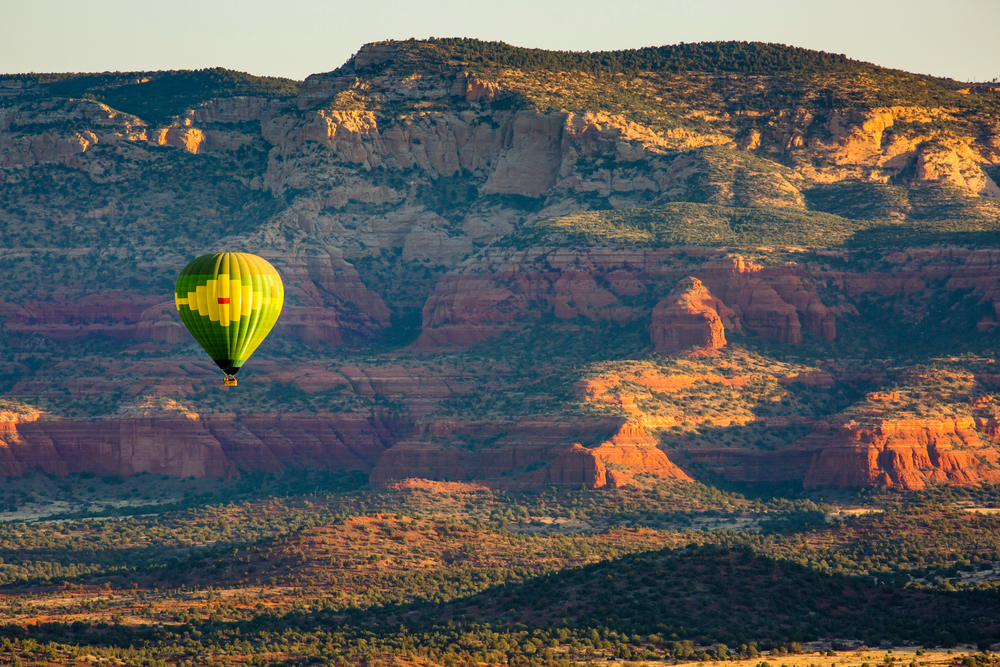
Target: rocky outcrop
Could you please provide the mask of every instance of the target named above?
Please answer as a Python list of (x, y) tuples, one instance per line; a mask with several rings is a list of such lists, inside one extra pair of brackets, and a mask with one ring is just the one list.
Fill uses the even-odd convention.
[(943, 483), (968, 484), (1000, 482), (1000, 452), (972, 418), (966, 419), (922, 419), (884, 420), (862, 423), (851, 420), (817, 424), (812, 434), (800, 441), (801, 446), (818, 449), (804, 478), (805, 488), (892, 486), (910, 489), (921, 489), (930, 484)]
[[(412, 434), (397, 444), (382, 456), (369, 478), (373, 483), (382, 484), (410, 477), (449, 481), (489, 480), (525, 483), (525, 476), (538, 473), (556, 458), (556, 454), (577, 440), (594, 438), (594, 432), (612, 435), (621, 422), (612, 418), (575, 420), (571, 421), (539, 418), (510, 421), (453, 421), (433, 420), (418, 424)], [(584, 468), (576, 468), (576, 484), (583, 484)]]
[(19, 476), (32, 469), (59, 476), (83, 472), (104, 475), (132, 475), (140, 472), (213, 479), (237, 476), (243, 471), (279, 472), (290, 469), (371, 470), (381, 454), (397, 436), (390, 425), (375, 419), (348, 415), (213, 415), (202, 417), (191, 412), (150, 412), (104, 421), (25, 419), (0, 421), (0, 475)]
[(801, 483), (807, 488), (851, 488), (881, 486), (917, 490), (938, 484), (971, 485), (1000, 482), (1000, 450), (994, 441), (995, 434), (990, 423), (979, 423), (971, 418), (920, 419), (906, 418), (857, 420), (843, 416), (814, 422), (812, 433), (790, 444), (771, 451), (748, 448), (720, 447), (697, 447), (672, 450), (670, 456), (682, 464), (689, 462), (733, 482), (750, 483), (770, 482)]
[(345, 260), (341, 249), (334, 247), (301, 249), (273, 259), (286, 285), (286, 294), (293, 297), (302, 306), (334, 308), (340, 313), (350, 310), (359, 314), (355, 326), (376, 329), (389, 323), (390, 311), (380, 296), (366, 287), (354, 266)]
[[(309, 143), (324, 147), (333, 159), (368, 170), (382, 168), (400, 171), (416, 169), (429, 178), (450, 177), (463, 172), (480, 177), (480, 194), (509, 194), (538, 198), (555, 188), (578, 192), (659, 192), (663, 187), (654, 180), (623, 175), (610, 184), (602, 174), (596, 184), (573, 168), (577, 161), (588, 161), (604, 157), (634, 161), (652, 156), (648, 152), (663, 143), (656, 133), (620, 117), (589, 113), (521, 111), (513, 112), (479, 110), (475, 112), (448, 112), (412, 117), (401, 123), (389, 122), (366, 110), (319, 110), (273, 116), (262, 125), (263, 139), (276, 147), (283, 164), (270, 164), (265, 186), (278, 192), (300, 185), (302, 177), (326, 179), (321, 174), (310, 174), (307, 165), (316, 160), (302, 155)], [(193, 128), (184, 127), (177, 132), (190, 132)]]
[(652, 317), (652, 312), (634, 304), (638, 295), (646, 295), (689, 276), (699, 281), (723, 307), (735, 330), (746, 329), (782, 342), (798, 344), (802, 341), (802, 319), (809, 331), (833, 340), (836, 330), (836, 316), (821, 301), (812, 286), (812, 280), (805, 268), (793, 265), (765, 267), (733, 254), (707, 248), (615, 249), (598, 247), (586, 249), (535, 247), (525, 250), (492, 250), (470, 259), (442, 278), (424, 306), (422, 332), (417, 344), (421, 348), (468, 345), (491, 337), (520, 322), (529, 321), (549, 311), (566, 320), (581, 316), (592, 320), (607, 319), (622, 322)]
[[(723, 293), (727, 301), (734, 304), (738, 310), (740, 318), (747, 328), (769, 338), (788, 344), (799, 345), (802, 341), (802, 328), (798, 312), (795, 306), (784, 301), (772, 285), (761, 280), (745, 279), (739, 272), (729, 280)], [(825, 307), (819, 304), (825, 315)], [(818, 296), (812, 295), (818, 303)], [(821, 323), (819, 333), (823, 332)]]
[[(763, 131), (756, 128), (747, 131), (741, 144), (747, 149), (766, 153), (768, 149), (797, 151), (801, 154), (822, 155), (831, 168), (812, 166), (797, 170), (805, 177), (828, 183), (846, 179), (885, 182), (900, 178), (904, 173), (913, 172), (912, 186), (918, 188), (941, 184), (978, 196), (997, 197), (997, 186), (981, 167), (985, 164), (996, 164), (1000, 157), (993, 146), (992, 131), (984, 125), (970, 133), (941, 131), (934, 126), (956, 122), (955, 109), (911, 106), (894, 106), (868, 109), (833, 109), (818, 113), (806, 110), (769, 114), (771, 121)], [(749, 121), (759, 114), (743, 112)]]
[(181, 322), (179, 318), (175, 301), (169, 300), (151, 307), (142, 312), (135, 330), (135, 338), (139, 341), (151, 341), (173, 345), (191, 340), (190, 334)]
[(651, 336), (655, 351), (662, 354), (691, 347), (710, 349), (720, 349), (726, 345), (725, 328), (732, 329), (735, 313), (710, 293), (698, 279), (689, 277), (680, 281), (667, 297), (654, 308), (652, 315)]
[(0, 109), (0, 169), (18, 169), (46, 163), (57, 163), (75, 167), (84, 167), (87, 150), (100, 143), (115, 145), (123, 141), (137, 143), (147, 141), (147, 123), (132, 115), (115, 110), (102, 103), (79, 99), (46, 99)]
[(584, 486), (591, 488), (643, 486), (642, 476), (651, 477), (660, 480), (691, 481), (690, 477), (670, 461), (666, 454), (654, 445), (617, 445), (609, 442), (590, 449), (576, 443), (558, 452), (543, 473), (537, 473), (531, 477), (533, 482), (559, 485)]
[(959, 140), (931, 141), (921, 147), (917, 155), (915, 169), (917, 182), (944, 184), (985, 197), (1000, 197), (1000, 188), (982, 169), (978, 155), (963, 141)]
[[(542, 418), (526, 418), (513, 422), (430, 422), (418, 426), (414, 434), (385, 452), (370, 476), (372, 483), (382, 485), (411, 477), (445, 481), (474, 481), (489, 486), (503, 487), (551, 484), (594, 488), (640, 484), (643, 476), (681, 481), (691, 479), (679, 468), (672, 464), (656, 442), (642, 430), (615, 418), (562, 420)], [(579, 441), (590, 442), (604, 440), (600, 445), (587, 447)], [(450, 440), (453, 444), (441, 444)]]

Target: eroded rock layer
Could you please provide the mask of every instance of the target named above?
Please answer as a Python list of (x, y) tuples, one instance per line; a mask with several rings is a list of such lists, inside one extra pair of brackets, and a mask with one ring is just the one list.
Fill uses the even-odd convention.
[(208, 418), (188, 414), (151, 416), (100, 421), (48, 420), (9, 420), (0, 430), (0, 476), (19, 476), (32, 469), (56, 475), (79, 473), (128, 476), (143, 472), (177, 476), (215, 479), (238, 476), (241, 471), (279, 472), (300, 468), (368, 472), (395, 437), (391, 428), (377, 420), (360, 418), (348, 415), (252, 415), (240, 416), (214, 415)]
[[(762, 266), (736, 254), (704, 248), (681, 248), (617, 250), (602, 247), (585, 250), (540, 247), (521, 251), (494, 250), (469, 260), (442, 278), (424, 308), (423, 330), (417, 346), (426, 347), (472, 344), (551, 310), (558, 318), (608, 319), (623, 322), (651, 317), (650, 307), (636, 304), (637, 298), (661, 290), (666, 294), (687, 276), (698, 282), (697, 290), (708, 290), (711, 303), (738, 331), (744, 328), (784, 343), (801, 344), (803, 328), (832, 341), (836, 334), (836, 313), (852, 307), (838, 303), (825, 306), (816, 292), (816, 280), (802, 265)], [(718, 334), (695, 336), (707, 342)]]
[(879, 486), (896, 486), (908, 489), (921, 489), (935, 483), (955, 483), (959, 484), (996, 483), (1000, 480), (1000, 451), (988, 436), (987, 428), (995, 432), (995, 425), (976, 424), (974, 419), (924, 419), (920, 420), (886, 420), (874, 423), (860, 424), (852, 421), (830, 424), (820, 423), (801, 444), (818, 448), (803, 482), (807, 488)]
[[(370, 476), (373, 482), (383, 484), (412, 477), (446, 481), (473, 481), (502, 487), (513, 486), (564, 485), (596, 488), (636, 484), (635, 475), (645, 475), (666, 480), (688, 481), (688, 475), (678, 468), (643, 430), (615, 419), (590, 419), (558, 420), (537, 418), (506, 422), (436, 422), (425, 426), (385, 453)], [(586, 448), (580, 441), (595, 443)]]

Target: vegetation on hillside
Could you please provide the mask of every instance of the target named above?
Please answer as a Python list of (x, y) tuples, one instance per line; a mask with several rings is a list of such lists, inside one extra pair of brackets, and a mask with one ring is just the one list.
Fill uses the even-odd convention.
[(583, 212), (546, 220), (530, 225), (496, 242), (497, 247), (557, 246), (665, 247), (677, 245), (727, 246), (739, 247), (776, 246), (828, 247), (842, 245), (858, 230), (870, 228), (873, 224), (824, 213), (777, 207), (746, 208), (679, 202), (651, 208)]
[(571, 52), (521, 48), (498, 42), (456, 38), (390, 42), (396, 51), (391, 59), (373, 66), (372, 74), (390, 70), (403, 75), (466, 69), (491, 79), (522, 80), (513, 90), (525, 96), (529, 104), (540, 95), (536, 84), (548, 73), (578, 73), (590, 78), (579, 85), (601, 88), (611, 99), (634, 96), (629, 93), (631, 79), (641, 78), (656, 85), (669, 85), (669, 78), (683, 74), (698, 88), (698, 75), (710, 76), (705, 90), (719, 96), (731, 110), (770, 106), (843, 107), (866, 108), (897, 105), (977, 107), (993, 108), (997, 103), (988, 96), (963, 95), (955, 91), (965, 85), (951, 80), (908, 73), (850, 59), (843, 55), (771, 43), (729, 41), (693, 43), (608, 52)]
[[(868, 498), (873, 514), (822, 519), (833, 508), (804, 499), (749, 499), (696, 485), (613, 491), (559, 491), (507, 494), (474, 487), (404, 488), (377, 493), (337, 490), (314, 476), (284, 487), (263, 479), (237, 485), (223, 502), (115, 522), (11, 523), (0, 528), (3, 586), (0, 592), (0, 639), (6, 652), (30, 661), (63, 661), (88, 654), (138, 664), (199, 664), (223, 653), (232, 661), (379, 665), (411, 660), (433, 665), (496, 663), (558, 667), (603, 660), (665, 663), (767, 657), (863, 644), (953, 647), (960, 642), (987, 648), (1000, 638), (997, 616), (998, 517), (956, 511), (955, 498), (911, 493)], [(981, 489), (979, 502), (1000, 502), (996, 488)], [(79, 480), (118, 489), (122, 480)], [(731, 529), (749, 519), (759, 532)], [(598, 524), (601, 516), (616, 517), (612, 526)], [(703, 530), (676, 530), (691, 521)], [(248, 492), (255, 500), (233, 503)]]
[(841, 71), (857, 74), (872, 71), (875, 66), (850, 59), (843, 55), (776, 44), (755, 42), (705, 42), (605, 52), (576, 52), (521, 48), (504, 43), (465, 38), (446, 38), (393, 43), (401, 50), (400, 60), (407, 64), (424, 66), (437, 62), (434, 56), (469, 65), (510, 67), (529, 70), (630, 73), (657, 71), (700, 71), (737, 73), (746, 75), (799, 72), (808, 73)]
[(649, 208), (588, 211), (539, 221), (498, 240), (493, 247), (522, 249), (532, 246), (668, 247), (682, 245), (752, 249), (761, 246), (811, 248), (847, 247), (866, 250), (943, 243), (972, 246), (997, 244), (1000, 240), (1000, 218), (967, 217), (919, 222), (876, 221), (843, 217), (829, 213), (774, 206), (742, 207), (686, 202), (677, 202)]
[(0, 75), (3, 79), (17, 79), (35, 84), (42, 95), (54, 97), (86, 98), (104, 103), (117, 110), (132, 114), (153, 124), (168, 124), (175, 116), (214, 98), (253, 96), (278, 99), (293, 97), (298, 94), (298, 82), (287, 78), (256, 76), (223, 68), (208, 68), (199, 70), (178, 70), (143, 72), (18, 74)]

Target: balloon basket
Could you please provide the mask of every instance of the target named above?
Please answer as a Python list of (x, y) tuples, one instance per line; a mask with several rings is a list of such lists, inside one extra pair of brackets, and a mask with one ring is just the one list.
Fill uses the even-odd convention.
[(228, 387), (231, 386), (237, 386), (237, 378), (233, 375), (227, 375), (224, 379), (224, 385)]

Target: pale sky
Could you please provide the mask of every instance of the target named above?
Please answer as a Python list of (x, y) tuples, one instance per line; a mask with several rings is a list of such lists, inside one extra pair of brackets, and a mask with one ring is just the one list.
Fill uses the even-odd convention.
[(377, 40), (437, 37), (473, 37), (527, 47), (581, 51), (597, 51), (702, 41), (735, 40), (774, 42), (838, 53), (892, 68), (982, 82), (1000, 76), (1000, 0), (603, 0), (378, 0), (374, 2), (305, 0), (172, 0), (163, 4), (133, 0), (0, 0), (0, 73), (190, 69), (220, 66), (256, 74), (301, 78), (340, 67), (362, 44)]

